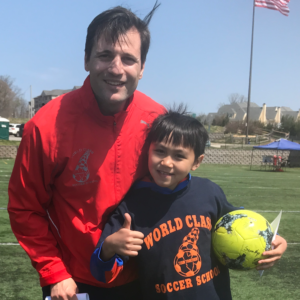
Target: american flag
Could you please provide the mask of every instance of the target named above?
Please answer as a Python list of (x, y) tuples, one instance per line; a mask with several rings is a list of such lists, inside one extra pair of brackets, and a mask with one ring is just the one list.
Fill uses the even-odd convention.
[(288, 16), (289, 10), (288, 6), (287, 6), (290, 1), (291, 0), (255, 0), (255, 6), (260, 7), (262, 7), (270, 9), (277, 10), (283, 14), (283, 15)]

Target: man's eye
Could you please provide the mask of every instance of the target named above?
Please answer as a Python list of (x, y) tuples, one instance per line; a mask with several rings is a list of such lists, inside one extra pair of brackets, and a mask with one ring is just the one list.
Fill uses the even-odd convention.
[(136, 62), (134, 58), (130, 57), (123, 57), (122, 59), (123, 63), (127, 64), (128, 65), (132, 65)]
[(101, 60), (111, 60), (111, 56), (107, 54), (102, 54), (97, 57)]

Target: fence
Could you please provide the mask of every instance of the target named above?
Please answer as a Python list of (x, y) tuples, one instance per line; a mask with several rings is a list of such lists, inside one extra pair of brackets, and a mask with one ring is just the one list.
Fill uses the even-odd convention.
[[(213, 149), (207, 148), (205, 151), (205, 157), (203, 161), (204, 164), (217, 164), (240, 165), (250, 165), (251, 161), (252, 151), (240, 149)], [(257, 149), (253, 151), (252, 164), (255, 165), (260, 165), (262, 160), (262, 156), (267, 155), (273, 156), (274, 155), (281, 155), (283, 160), (289, 160), (291, 167), (300, 167), (300, 151), (286, 151), (266, 150), (259, 150)], [(18, 146), (0, 146), (0, 158), (14, 158), (16, 157)]]
[(0, 158), (15, 158), (17, 153), (18, 147), (19, 146), (0, 146)]
[(269, 142), (270, 142), (270, 136), (268, 135), (264, 135), (248, 136), (247, 142), (245, 137), (244, 136), (240, 136), (229, 134), (225, 135), (225, 134), (220, 135), (220, 133), (217, 137), (217, 135), (212, 136), (213, 138), (212, 140), (210, 135), (209, 137), (211, 142), (221, 144), (222, 147), (226, 149), (227, 148), (244, 148), (246, 145), (248, 149), (250, 145), (258, 145), (265, 144)]
[[(251, 161), (252, 151), (239, 149), (205, 149), (205, 157), (203, 161), (204, 164), (218, 164), (239, 165), (250, 165)], [(277, 155), (281, 156), (283, 160), (289, 160), (291, 167), (300, 167), (300, 151), (287, 151), (267, 150), (253, 150), (252, 165), (261, 165), (262, 160), (262, 156), (268, 155), (272, 156)]]

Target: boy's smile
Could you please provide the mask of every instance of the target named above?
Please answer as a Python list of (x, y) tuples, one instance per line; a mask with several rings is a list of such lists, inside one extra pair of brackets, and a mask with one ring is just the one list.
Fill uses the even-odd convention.
[(156, 184), (162, 187), (166, 187), (172, 190), (186, 177), (191, 170), (196, 170), (200, 164), (204, 156), (202, 155), (196, 159), (195, 158), (194, 150), (190, 148), (186, 148), (182, 146), (175, 146), (171, 143), (167, 143), (163, 141), (159, 142), (151, 143), (149, 150), (148, 163), (148, 167), (151, 175)]

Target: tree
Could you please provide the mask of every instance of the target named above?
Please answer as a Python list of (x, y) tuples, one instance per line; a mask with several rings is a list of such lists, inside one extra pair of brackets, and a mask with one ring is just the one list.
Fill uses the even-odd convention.
[[(229, 104), (240, 103), (247, 102), (248, 100), (249, 99), (245, 96), (237, 93), (233, 93), (228, 96), (228, 100)], [(226, 103), (224, 102), (220, 102), (217, 106), (218, 111), (222, 106), (226, 105)]]
[[(242, 121), (231, 121), (226, 124), (225, 133), (230, 133), (235, 134), (239, 133), (245, 135), (246, 133), (246, 127), (244, 122)], [(248, 134), (253, 135), (253, 134), (258, 135), (262, 135), (263, 125), (264, 124), (258, 121), (249, 121), (248, 132)]]
[(295, 136), (300, 135), (300, 120), (296, 121), (295, 121), (294, 117), (287, 115), (286, 116), (282, 116), (281, 120), (281, 124), (280, 129), (285, 132), (290, 133), (290, 136)]
[(13, 118), (19, 117), (23, 118), (27, 117), (28, 111), (28, 102), (24, 99), (20, 88), (14, 85), (14, 80), (7, 76), (0, 76), (0, 112), (1, 116), (6, 118), (15, 117)]
[(222, 126), (222, 127), (226, 126), (229, 121), (229, 119), (228, 114), (224, 115), (216, 115), (212, 122), (212, 125), (215, 126)]
[(207, 115), (204, 113), (200, 113), (197, 117), (196, 115), (196, 119), (203, 124), (205, 124), (206, 119)]
[(230, 104), (239, 103), (247, 102), (248, 100), (248, 98), (246, 96), (238, 94), (239, 93), (233, 93), (228, 96), (228, 101)]

